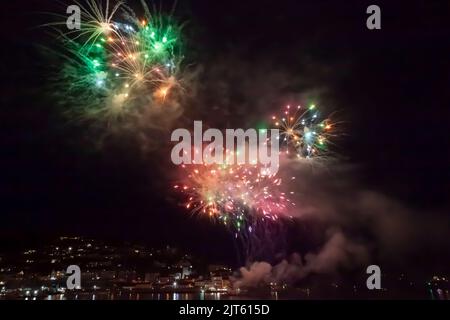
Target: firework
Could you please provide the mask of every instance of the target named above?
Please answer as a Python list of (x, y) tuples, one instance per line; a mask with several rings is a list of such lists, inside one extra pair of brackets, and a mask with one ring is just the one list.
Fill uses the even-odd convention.
[(284, 148), (286, 154), (294, 153), (297, 158), (304, 159), (309, 159), (323, 156), (327, 153), (330, 136), (331, 138), (333, 125), (329, 119), (322, 119), (314, 103), (307, 108), (299, 106), (293, 108), (289, 105), (285, 108), (281, 117), (273, 116), (274, 125), (280, 129), (280, 143)]
[[(66, 103), (76, 110), (71, 110), (85, 118), (105, 119), (109, 122), (132, 115), (139, 115), (149, 108), (164, 112), (159, 106), (169, 104), (171, 98), (175, 98), (176, 94), (182, 90), (180, 73), (181, 53), (180, 27), (168, 16), (151, 14), (147, 6), (143, 3), (145, 15), (139, 19), (134, 12), (120, 0), (113, 7), (109, 1), (101, 1), (87, 0), (84, 4), (78, 3), (82, 13), (81, 30), (72, 30), (62, 34), (63, 43), (66, 53), (62, 55), (64, 59), (58, 80), (59, 90)], [(122, 18), (118, 20), (119, 12)]]
[(237, 231), (251, 232), (255, 222), (267, 220), (276, 221), (281, 217), (287, 214), (288, 209), (295, 205), (282, 190), (282, 179), (275, 176), (262, 175), (259, 165), (244, 164), (240, 165), (213, 164), (209, 165), (195, 165), (183, 166), (183, 176), (182, 183), (173, 187), (185, 194), (187, 199), (185, 206), (193, 213), (203, 215), (233, 228)]

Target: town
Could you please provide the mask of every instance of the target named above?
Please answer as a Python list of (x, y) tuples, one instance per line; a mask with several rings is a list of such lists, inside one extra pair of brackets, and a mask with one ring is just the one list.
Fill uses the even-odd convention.
[[(340, 281), (330, 278), (315, 278), (298, 283), (262, 283), (256, 287), (236, 287), (235, 279), (239, 278), (239, 271), (223, 264), (211, 262), (170, 246), (154, 248), (128, 242), (109, 242), (76, 236), (62, 236), (47, 243), (35, 244), (22, 250), (0, 251), (0, 299), (39, 300), (224, 300), (253, 298), (264, 299), (306, 299), (329, 298), (377, 298), (402, 297), (444, 300), (450, 299), (448, 275), (436, 275), (420, 281), (410, 278), (405, 274), (383, 275), (383, 289), (370, 291), (365, 286), (365, 279), (346, 278), (342, 277)], [(71, 291), (67, 285), (67, 268), (71, 265), (79, 266), (81, 286)]]
[[(117, 298), (138, 299), (140, 294), (154, 294), (156, 298), (164, 299), (173, 298), (167, 295), (174, 293), (187, 296), (196, 294), (200, 298), (205, 295), (212, 297), (231, 292), (230, 276), (232, 272), (230, 268), (222, 265), (202, 265), (190, 255), (181, 253), (178, 249), (167, 247), (160, 249), (148, 249), (143, 246), (125, 243), (117, 245), (106, 244), (100, 241), (78, 237), (60, 237), (57, 241), (41, 248), (32, 248), (6, 258), (0, 255), (0, 294), (12, 298), (35, 299), (113, 299)], [(70, 265), (78, 265), (81, 270), (81, 288), (77, 290), (68, 290), (66, 286), (66, 268)]]

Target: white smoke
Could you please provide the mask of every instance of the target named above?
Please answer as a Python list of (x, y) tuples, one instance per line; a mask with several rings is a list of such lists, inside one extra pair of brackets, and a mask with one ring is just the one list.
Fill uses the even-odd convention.
[(278, 283), (291, 283), (304, 278), (312, 273), (321, 274), (333, 273), (337, 268), (350, 268), (356, 264), (361, 264), (367, 262), (369, 254), (363, 245), (350, 241), (340, 230), (334, 229), (327, 230), (328, 239), (323, 246), (318, 252), (310, 252), (301, 257), (301, 255), (296, 253), (291, 256), (289, 260), (283, 260), (278, 264), (273, 266), (266, 262), (254, 262), (247, 268), (243, 266), (240, 270), (240, 275), (234, 282), (234, 287), (252, 287), (273, 282)]
[(275, 265), (264, 262), (256, 262), (240, 269), (240, 275), (234, 281), (236, 287), (254, 286), (270, 282), (285, 283), (292, 283), (313, 274), (333, 274), (341, 270), (364, 267), (374, 260), (396, 264), (411, 265), (418, 253), (440, 248), (445, 251), (450, 247), (448, 234), (450, 234), (448, 218), (435, 212), (428, 214), (412, 210), (398, 201), (381, 193), (365, 189), (351, 179), (355, 174), (355, 170), (334, 164), (332, 171), (296, 162), (281, 165), (280, 175), (284, 175), (284, 181), (288, 181), (294, 172), (297, 178), (292, 181), (293, 185), (285, 187), (296, 191), (293, 196), (297, 206), (290, 214), (298, 224), (311, 223), (325, 227), (325, 234), (319, 236), (324, 240), (319, 250), (295, 254)]

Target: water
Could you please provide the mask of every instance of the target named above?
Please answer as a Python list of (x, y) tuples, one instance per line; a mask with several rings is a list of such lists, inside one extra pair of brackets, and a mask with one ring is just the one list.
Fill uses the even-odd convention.
[[(63, 294), (49, 295), (44, 300), (172, 300), (176, 301), (191, 300), (227, 300), (231, 298), (230, 296), (219, 293), (137, 293), (135, 292), (131, 293), (119, 292), (115, 293), (98, 292), (94, 293), (80, 293), (68, 296)], [(243, 299), (240, 297), (232, 296), (233, 299)]]

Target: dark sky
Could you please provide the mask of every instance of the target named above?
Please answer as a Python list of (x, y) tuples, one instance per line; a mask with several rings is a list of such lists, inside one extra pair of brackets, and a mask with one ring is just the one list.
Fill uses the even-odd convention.
[[(255, 83), (255, 94), (273, 85), (272, 102), (286, 103), (297, 93), (326, 88), (321, 100), (338, 111), (345, 121), (345, 135), (339, 140), (338, 151), (344, 163), (359, 167), (354, 177), (362, 187), (388, 195), (418, 212), (443, 212), (448, 215), (450, 204), (449, 109), (450, 3), (445, 1), (230, 1), (182, 0), (178, 5), (174, 16), (187, 23), (185, 27), (186, 61), (203, 69), (199, 77), (206, 84), (201, 90), (208, 92), (202, 100), (202, 107), (207, 105), (223, 94), (216, 91), (215, 81), (219, 78), (229, 86)], [(65, 232), (115, 238), (134, 239), (156, 244), (169, 242), (190, 248), (204, 254), (213, 254), (220, 258), (230, 258), (231, 236), (219, 226), (212, 226), (206, 221), (192, 218), (179, 208), (169, 190), (168, 173), (151, 167), (169, 154), (142, 157), (138, 148), (126, 143), (126, 139), (114, 141), (101, 150), (95, 147), (82, 125), (66, 123), (50, 99), (45, 84), (48, 80), (50, 67), (56, 67), (41, 54), (40, 45), (52, 46), (52, 42), (43, 28), (33, 28), (47, 21), (39, 12), (58, 10), (53, 1), (8, 2), (2, 5), (1, 125), (0, 236), (11, 241), (18, 241), (25, 238), (58, 235)], [(252, 113), (252, 98), (231, 88), (230, 99), (240, 110), (231, 109), (224, 119), (227, 123), (241, 125), (239, 113)], [(382, 30), (370, 31), (365, 27), (367, 5), (377, 3), (382, 9)], [(280, 86), (277, 77), (280, 73), (289, 85)]]

